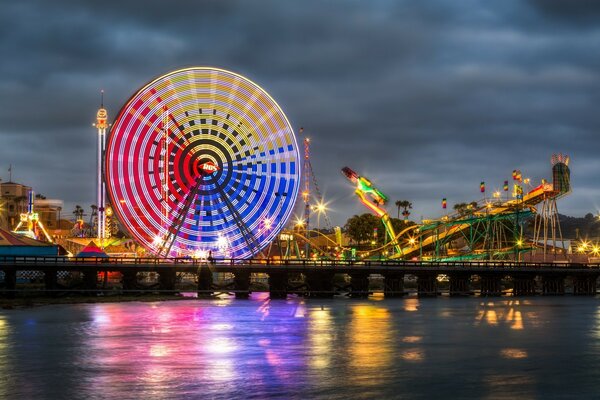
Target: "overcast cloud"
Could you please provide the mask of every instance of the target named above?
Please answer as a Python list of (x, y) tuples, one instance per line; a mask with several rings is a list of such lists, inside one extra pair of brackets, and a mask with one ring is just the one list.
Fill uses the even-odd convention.
[(105, 104), (112, 119), (136, 89), (155, 77), (181, 67), (199, 65), (215, 66), (238, 72), (264, 87), (279, 103), (295, 128), (303, 127), (312, 140), (312, 164), (321, 189), (330, 205), (332, 222), (342, 224), (352, 214), (366, 212), (353, 197), (353, 189), (339, 171), (347, 165), (371, 179), (391, 199), (390, 214), (395, 215), (394, 200), (412, 200), (414, 219), (440, 216), (443, 196), (452, 204), (480, 199), (479, 182), (485, 180), (489, 192), (500, 188), (516, 167), (535, 182), (550, 177), (551, 153), (562, 152), (571, 156), (573, 194), (559, 202), (560, 212), (577, 216), (600, 209), (599, 152), (600, 54), (600, 2), (583, 0), (477, 1), (223, 1), (137, 1), (101, 2), (66, 0), (3, 3), (0, 19), (0, 178), (8, 180), (8, 165), (13, 164), (13, 180), (30, 186), (47, 197), (64, 199), (69, 211), (77, 204), (87, 207), (95, 202), (95, 132), (92, 126), (99, 103), (99, 89), (106, 90)]

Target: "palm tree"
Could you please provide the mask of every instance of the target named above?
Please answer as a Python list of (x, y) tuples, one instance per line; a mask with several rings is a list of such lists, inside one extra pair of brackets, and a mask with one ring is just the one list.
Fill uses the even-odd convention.
[(83, 220), (84, 211), (82, 207), (80, 205), (76, 205), (75, 209), (73, 212), (73, 213), (75, 216), (76, 220)]
[(395, 202), (396, 207), (397, 205), (398, 211), (397, 218), (400, 219), (400, 208), (404, 208), (403, 209), (402, 215), (407, 219), (410, 214), (409, 209), (412, 209), (412, 203), (406, 200), (399, 200)]

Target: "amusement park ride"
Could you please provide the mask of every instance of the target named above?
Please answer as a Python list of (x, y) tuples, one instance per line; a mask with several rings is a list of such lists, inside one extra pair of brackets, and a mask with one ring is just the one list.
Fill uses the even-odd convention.
[(395, 233), (389, 216), (387, 212), (383, 206), (387, 203), (388, 199), (383, 193), (373, 186), (370, 180), (364, 177), (360, 176), (354, 171), (348, 167), (342, 168), (342, 172), (352, 183), (356, 184), (355, 194), (358, 196), (362, 204), (377, 215), (381, 220), (385, 228), (389, 240), (389, 244), (395, 251), (395, 253), (399, 256), (403, 255), (402, 250), (398, 242), (398, 238)]
[[(310, 244), (323, 235), (326, 244), (341, 248), (341, 240), (334, 240), (319, 232), (314, 235), (309, 226), (312, 207), (310, 186), (311, 180), (322, 207), (322, 200), (310, 162), (310, 140), (304, 138), (304, 157), (302, 165), (295, 135), (283, 111), (262, 88), (240, 75), (217, 68), (197, 67), (171, 72), (148, 83), (127, 102), (116, 118), (106, 145), (104, 179), (114, 212), (133, 238), (151, 254), (162, 257), (179, 256), (196, 256), (209, 253), (215, 257), (247, 258), (261, 256), (277, 237), (287, 236), (287, 257), (294, 240), (297, 257), (310, 257)], [(515, 198), (503, 201), (498, 197), (477, 202), (465, 212), (452, 214), (395, 232), (385, 206), (388, 199), (371, 181), (346, 166), (341, 172), (355, 185), (355, 192), (362, 204), (380, 218), (385, 228), (388, 241), (383, 247), (362, 252), (362, 256), (385, 255), (391, 258), (419, 259), (517, 259), (525, 250), (542, 251), (545, 258), (550, 248), (556, 254), (562, 239), (557, 215), (556, 200), (570, 192), (568, 157), (557, 154), (553, 159), (553, 182), (544, 182), (523, 195), (521, 176), (515, 175)], [(302, 229), (287, 231), (280, 235), (292, 212), (301, 185), (303, 206)], [(534, 239), (526, 240), (522, 234), (525, 219), (535, 214)], [(305, 244), (304, 252), (299, 251), (297, 237)], [(99, 117), (98, 128), (105, 126)]]
[(40, 222), (38, 213), (34, 212), (34, 192), (29, 189), (28, 196), (28, 202), (27, 213), (20, 214), (20, 221), (13, 232), (19, 235), (26, 236), (30, 238), (49, 242), (53, 241), (47, 232), (41, 220)]
[[(389, 258), (424, 259), (444, 261), (461, 260), (486, 260), (508, 259), (521, 260), (521, 254), (527, 252), (530, 259), (541, 254), (540, 261), (546, 261), (551, 257), (555, 260), (566, 259), (567, 253), (560, 228), (556, 201), (571, 192), (570, 180), (569, 157), (561, 154), (555, 154), (552, 158), (553, 179), (550, 183), (544, 180), (524, 195), (522, 186), (523, 180), (520, 171), (513, 174), (514, 184), (513, 199), (502, 201), (499, 192), (495, 193), (493, 199), (485, 199), (473, 203), (464, 211), (444, 216), (440, 219), (425, 221), (420, 225), (410, 227), (394, 236), (388, 216), (382, 206), (386, 201), (386, 197), (367, 180), (346, 167), (343, 172), (357, 187), (355, 192), (366, 206), (381, 218), (391, 239), (386, 245), (380, 248), (364, 252), (365, 256), (391, 247), (397, 250)], [(533, 239), (527, 240), (523, 233), (523, 224), (534, 214)], [(413, 232), (407, 239), (402, 239), (407, 230)], [(404, 246), (399, 245), (401, 239), (405, 241)], [(366, 193), (371, 197), (372, 201), (366, 198)], [(509, 186), (505, 181), (505, 191)]]
[[(195, 67), (175, 71), (155, 79), (137, 91), (122, 108), (114, 122), (107, 141), (108, 113), (101, 104), (95, 125), (98, 130), (97, 237), (101, 244), (106, 237), (108, 203), (127, 232), (151, 255), (162, 257), (201, 257), (209, 254), (216, 258), (252, 258), (269, 255), (264, 253), (276, 239), (287, 241), (286, 257), (292, 257), (291, 247), (295, 246), (296, 257), (309, 258), (316, 239), (336, 248), (337, 256), (350, 249), (342, 247), (341, 230), (336, 228), (333, 239), (317, 229), (316, 234), (309, 227), (311, 211), (322, 214), (325, 208), (310, 161), (310, 139), (304, 138), (304, 157), (302, 166), (296, 138), (287, 118), (277, 103), (258, 85), (239, 75), (225, 70), (207, 67)], [(552, 183), (546, 181), (524, 193), (521, 173), (514, 173), (514, 198), (502, 200), (498, 194), (471, 204), (469, 208), (395, 232), (391, 219), (385, 208), (389, 198), (368, 179), (346, 166), (341, 171), (355, 187), (354, 191), (363, 205), (380, 219), (385, 228), (387, 240), (383, 247), (359, 251), (358, 256), (430, 260), (508, 259), (519, 260), (524, 252), (555, 258), (567, 255), (559, 225), (556, 201), (570, 192), (569, 157), (559, 154), (552, 157)], [(29, 236), (51, 240), (33, 209), (33, 193), (29, 193), (28, 213), (22, 215), (16, 231)], [(291, 216), (301, 186), (303, 217), (296, 222), (302, 228), (281, 232)], [(523, 232), (525, 221), (535, 215), (532, 239), (526, 239)], [(318, 201), (316, 207), (311, 202), (311, 179)], [(332, 226), (325, 212), (324, 218), (328, 229)], [(305, 245), (304, 253), (299, 250), (298, 240)]]
[(289, 218), (299, 190), (300, 180), (300, 157), (294, 133), (284, 113), (275, 101), (258, 85), (239, 75), (225, 70), (207, 67), (195, 67), (175, 71), (151, 81), (136, 93), (123, 107), (114, 122), (106, 148), (105, 182), (114, 212), (132, 237), (151, 254), (163, 257), (194, 257), (210, 254), (214, 257), (233, 258), (258, 257), (279, 233)]

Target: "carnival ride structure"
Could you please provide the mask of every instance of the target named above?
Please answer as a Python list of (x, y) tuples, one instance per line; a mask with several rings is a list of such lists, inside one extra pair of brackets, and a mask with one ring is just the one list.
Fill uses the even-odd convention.
[(389, 240), (389, 244), (395, 251), (395, 256), (399, 257), (403, 255), (403, 251), (398, 242), (398, 238), (394, 231), (390, 218), (384, 207), (388, 200), (387, 196), (374, 186), (371, 181), (366, 178), (359, 175), (354, 171), (348, 167), (342, 168), (342, 172), (348, 180), (356, 185), (355, 193), (359, 198), (362, 204), (378, 216), (381, 220), (385, 228)]
[(21, 236), (25, 236), (34, 239), (53, 243), (53, 240), (47, 232), (38, 214), (34, 210), (34, 192), (30, 189), (28, 192), (28, 204), (27, 213), (20, 214), (20, 221), (12, 232)]
[[(296, 210), (295, 219), (288, 224), (287, 229), (281, 233), (287, 238), (297, 235), (303, 246), (299, 246), (294, 240), (285, 239), (285, 240), (278, 239), (279, 245), (284, 244), (285, 252), (280, 253), (281, 257), (290, 257), (292, 253), (298, 258), (309, 257), (321, 252), (320, 246), (316, 243), (318, 239), (314, 240), (313, 236), (322, 237), (321, 226), (320, 220), (324, 220), (324, 230), (338, 232), (342, 228), (338, 227), (333, 227), (327, 211), (327, 205), (321, 192), (311, 161), (311, 141), (309, 137), (304, 137), (303, 142), (303, 160), (302, 164), (301, 197), (302, 201), (298, 201)], [(315, 226), (313, 219), (311, 225), (311, 214), (317, 214), (317, 222)], [(300, 126), (299, 133), (304, 134), (304, 128)], [(272, 254), (270, 246), (268, 254)]]
[(149, 252), (159, 256), (175, 256), (192, 257), (210, 254), (214, 257), (237, 258), (258, 257), (281, 230), (289, 218), (298, 194), (300, 179), (299, 151), (294, 133), (285, 115), (277, 103), (258, 85), (233, 72), (209, 67), (193, 67), (172, 72), (154, 79), (134, 94), (122, 108), (113, 124), (106, 147), (105, 174), (110, 203), (125, 229)]
[[(557, 200), (570, 193), (571, 189), (570, 183), (569, 156), (556, 154), (552, 156), (552, 182), (543, 181), (523, 195), (523, 180), (520, 172), (513, 174), (514, 183), (513, 198), (503, 201), (498, 193), (491, 199), (487, 198), (474, 202), (465, 210), (444, 216), (436, 220), (429, 220), (416, 227), (402, 250), (402, 258), (427, 258), (435, 260), (498, 259), (512, 258), (518, 260), (523, 252), (541, 253), (544, 262), (550, 253), (566, 257), (566, 249), (558, 220)], [(533, 238), (528, 239), (523, 236), (523, 223), (534, 215)], [(399, 258), (396, 254), (391, 258)]]
[(97, 200), (96, 223), (97, 227), (96, 232), (96, 237), (101, 247), (104, 247), (104, 239), (110, 236), (107, 224), (106, 188), (104, 176), (106, 141), (106, 131), (109, 126), (108, 121), (108, 115), (107, 111), (104, 107), (103, 101), (104, 97), (104, 91), (101, 91), (101, 105), (97, 113), (96, 123), (94, 125), (98, 131), (97, 156)]
[[(530, 182), (522, 178), (522, 173), (516, 169), (513, 173), (514, 187), (511, 199), (502, 200), (499, 191), (491, 198), (484, 198), (468, 205), (462, 210), (445, 215), (438, 219), (424, 221), (418, 225), (410, 226), (395, 235), (386, 211), (381, 207), (387, 200), (386, 196), (368, 180), (347, 167), (343, 169), (343, 174), (357, 186), (356, 193), (363, 204), (381, 218), (390, 239), (387, 243), (380, 247), (359, 252), (361, 256), (381, 255), (391, 248), (395, 250), (389, 258), (444, 260), (449, 261), (455, 260), (486, 259), (492, 260), (512, 258), (518, 261), (523, 253), (528, 252), (534, 255), (541, 253), (544, 262), (551, 252), (555, 260), (557, 256), (566, 257), (567, 250), (561, 232), (556, 201), (571, 192), (570, 182), (569, 157), (562, 154), (552, 155), (552, 182), (542, 181), (523, 195), (523, 185)], [(523, 226), (534, 215), (533, 237), (528, 239), (524, 237)], [(508, 181), (505, 181), (505, 191), (508, 191)]]

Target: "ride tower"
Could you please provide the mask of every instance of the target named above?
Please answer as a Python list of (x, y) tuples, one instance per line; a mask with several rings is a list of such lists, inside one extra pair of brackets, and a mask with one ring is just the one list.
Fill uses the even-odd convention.
[(542, 250), (543, 258), (543, 262), (547, 261), (547, 257), (551, 252), (555, 260), (558, 246), (561, 250), (561, 255), (567, 258), (567, 250), (565, 246), (560, 225), (557, 204), (557, 200), (567, 195), (571, 192), (570, 179), (570, 170), (568, 165), (570, 161), (569, 156), (559, 153), (552, 155), (551, 161), (552, 165), (552, 184), (542, 183), (545, 187), (543, 199), (540, 206), (540, 210), (536, 215), (534, 226), (534, 243)]
[(104, 247), (104, 240), (107, 236), (106, 221), (106, 196), (104, 178), (104, 160), (106, 137), (106, 129), (109, 127), (107, 110), (103, 107), (103, 98), (104, 92), (102, 89), (101, 94), (101, 105), (97, 112), (97, 117), (96, 122), (94, 125), (97, 129), (98, 134), (97, 151), (97, 233), (97, 237), (100, 247)]
[[(305, 236), (309, 238), (310, 210), (310, 181), (309, 176), (311, 172), (310, 157), (310, 139), (306, 136), (303, 141), (304, 147), (303, 170), (303, 187), (302, 196), (304, 204), (304, 226)], [(308, 239), (305, 243), (304, 254), (306, 259), (310, 257), (310, 245)], [(300, 127), (300, 133), (303, 133), (304, 128)]]
[(45, 241), (52, 243), (53, 241), (47, 232), (40, 219), (38, 213), (34, 212), (34, 194), (33, 190), (28, 190), (28, 202), (27, 213), (20, 214), (20, 221), (13, 231), (16, 234), (38, 240)]

